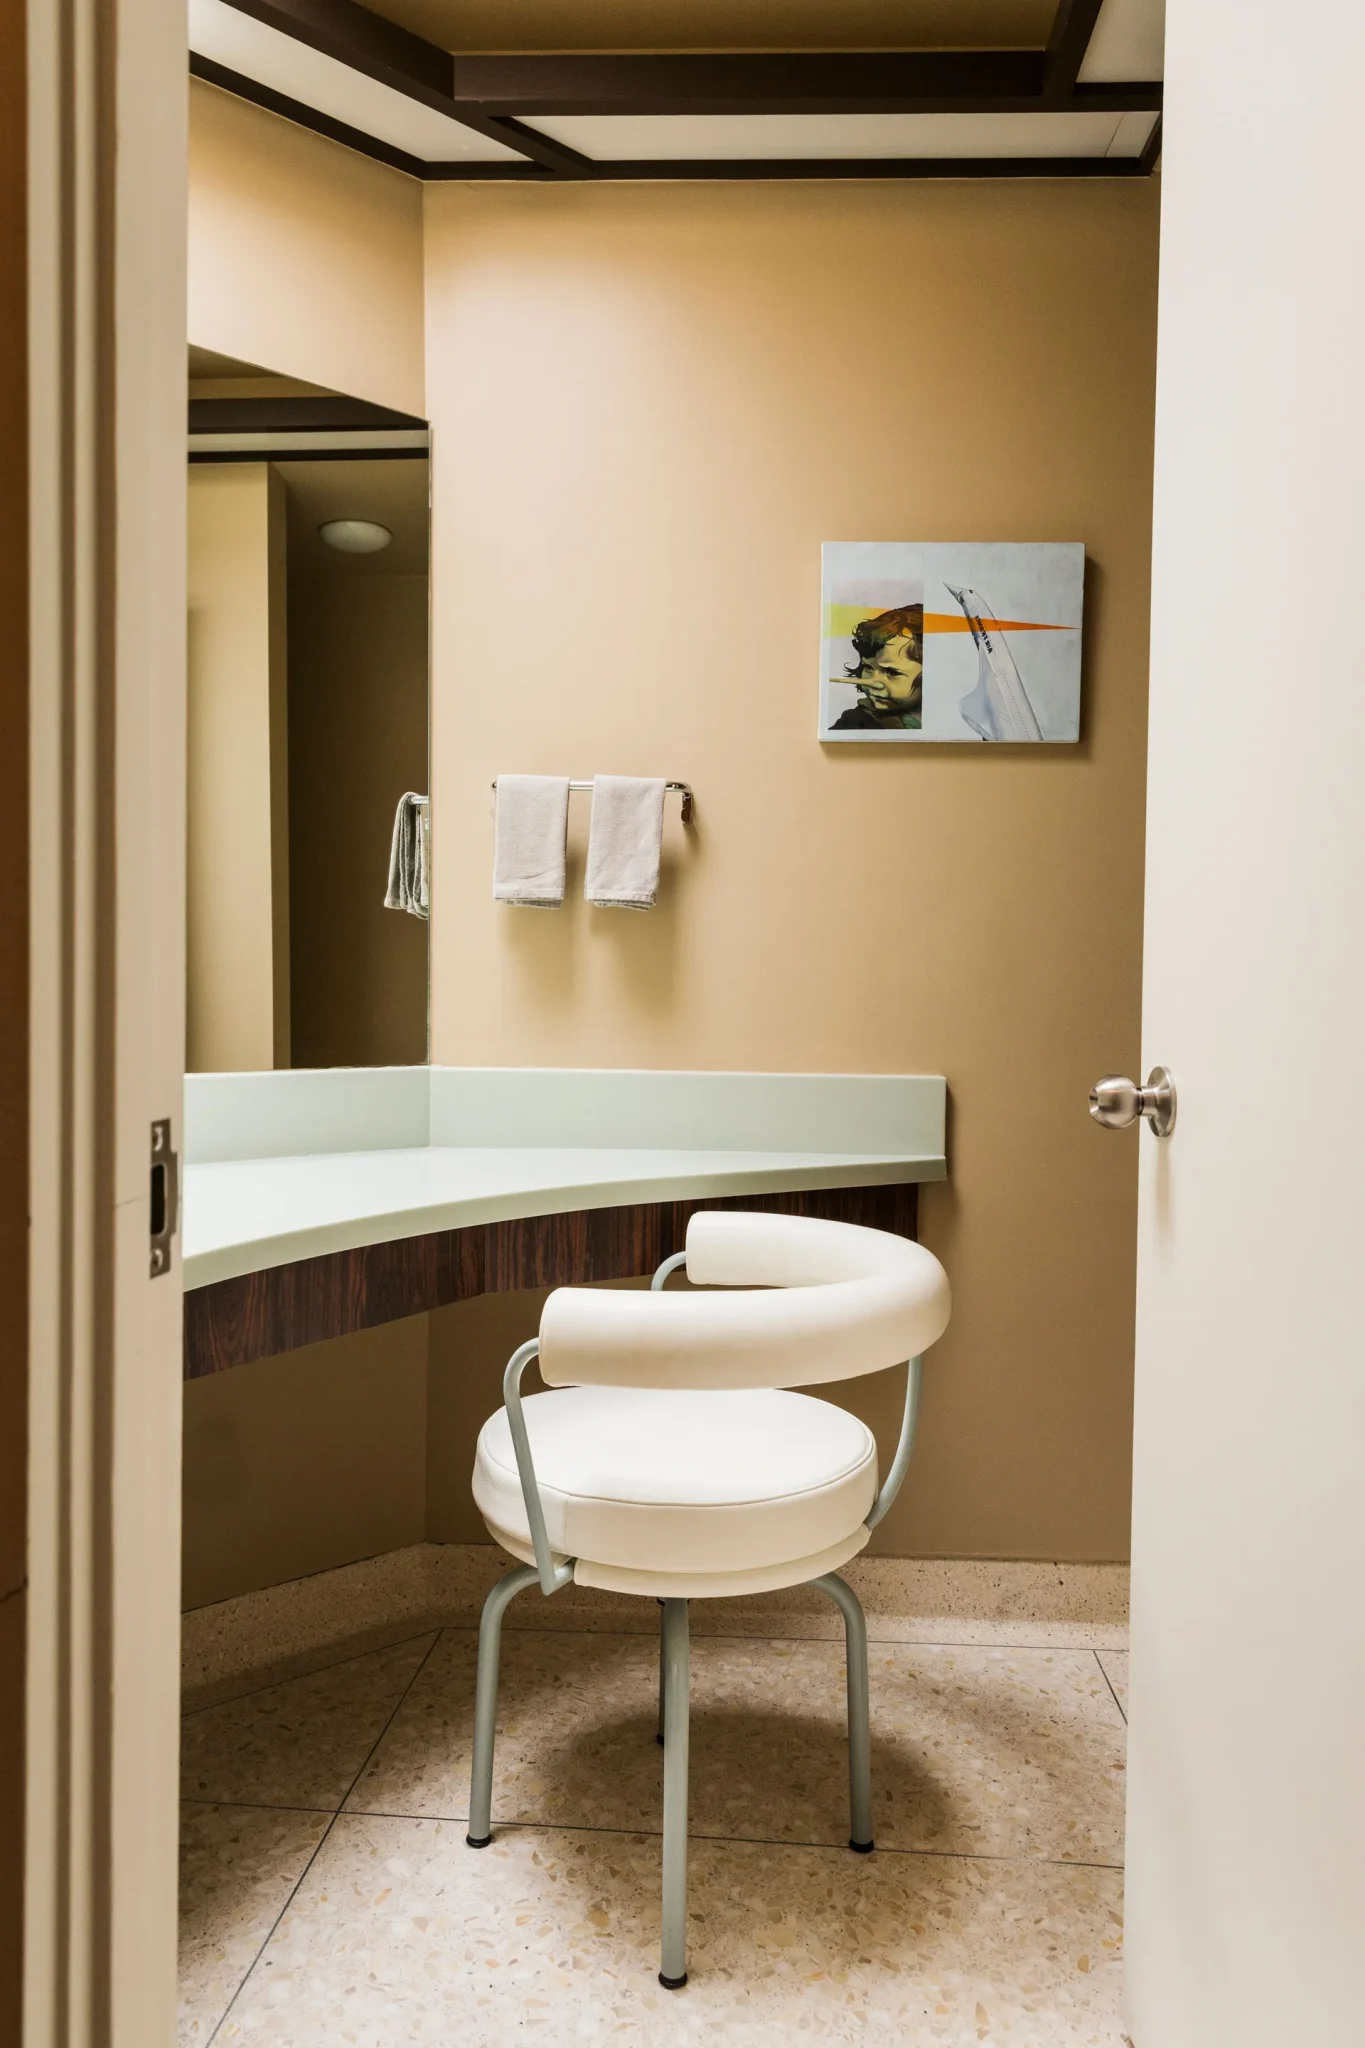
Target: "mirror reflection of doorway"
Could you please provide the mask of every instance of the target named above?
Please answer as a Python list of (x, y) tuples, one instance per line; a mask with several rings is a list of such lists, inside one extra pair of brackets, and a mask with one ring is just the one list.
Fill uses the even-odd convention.
[(189, 487), (189, 582), (187, 1070), (204, 1071), (422, 1063), (427, 1057), (427, 924), (423, 918), (384, 907), (398, 800), (428, 790), (429, 467), (424, 424), (193, 350)]

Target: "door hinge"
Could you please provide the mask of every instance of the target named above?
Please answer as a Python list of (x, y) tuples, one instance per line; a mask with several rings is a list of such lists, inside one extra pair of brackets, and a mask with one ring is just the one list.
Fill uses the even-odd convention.
[(170, 1118), (153, 1121), (151, 1125), (150, 1182), (150, 1276), (157, 1277), (171, 1271), (173, 1238), (178, 1224), (178, 1157), (172, 1147), (172, 1126)]

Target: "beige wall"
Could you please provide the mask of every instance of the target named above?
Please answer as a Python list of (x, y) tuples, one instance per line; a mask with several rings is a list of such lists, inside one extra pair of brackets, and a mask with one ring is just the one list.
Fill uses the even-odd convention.
[(423, 1063), (427, 1056), (427, 924), (383, 906), (396, 799), (406, 790), (425, 791), (428, 775), (427, 687), (428, 581), (426, 574), (347, 573), (343, 556), (338, 573), (298, 577), (291, 568), (289, 591), (289, 738), (292, 907), (293, 1065), (308, 1066)]
[(274, 371), (419, 415), (423, 413), (423, 277), (421, 189), (413, 180), (200, 82), (190, 82), (189, 341)]
[[(952, 1087), (952, 1180), (923, 1196), (923, 1235), (950, 1267), (957, 1303), (952, 1331), (933, 1354), (913, 1485), (878, 1533), (878, 1548), (915, 1554), (1111, 1557), (1127, 1554), (1135, 1140), (1095, 1133), (1083, 1111), (1091, 1080), (1137, 1061), (1156, 201), (1154, 187), (1043, 183), (877, 187), (857, 185), (427, 191), (429, 409), (436, 428), (432, 770), (438, 903), (433, 935), (433, 1057), (458, 1062), (944, 1071)], [(1081, 538), (1088, 554), (1084, 738), (1078, 749), (1019, 751), (823, 749), (814, 741), (819, 541), (837, 538)], [(671, 824), (663, 901), (646, 919), (584, 911), (521, 919), (489, 902), (489, 778), (504, 769), (682, 774), (699, 792), (695, 832)], [(431, 1321), (425, 1527), (437, 1539), (478, 1535), (466, 1489), (474, 1439), (512, 1342), (534, 1327), (534, 1297), (449, 1310)], [(268, 1360), (189, 1398), (232, 1406), (243, 1445), (269, 1437), (272, 1376), (295, 1369)], [(258, 1505), (254, 1584), (289, 1575), (295, 1515), (312, 1529), (315, 1513), (285, 1493)], [(187, 1553), (222, 1554), (232, 1524), (212, 1491), (187, 1494)], [(194, 339), (355, 391), (336, 365), (193, 329)], [(325, 1564), (368, 1553), (386, 1516), (362, 1505), (355, 1528), (334, 1520), (309, 1554)], [(371, 1454), (386, 1471), (408, 1468), (409, 1419), (368, 1411)], [(900, 1392), (891, 1376), (845, 1392), (890, 1441)], [(323, 1492), (348, 1416), (327, 1399), (315, 1461)], [(266, 118), (196, 94), (196, 121)], [(186, 1597), (243, 1588), (191, 1564)], [(364, 1341), (404, 1357), (421, 1319)], [(272, 276), (280, 224), (265, 220), (258, 260)], [(586, 813), (574, 806), (574, 870), (580, 878)]]
[(284, 485), (268, 464), (196, 465), (189, 470), (188, 551), (187, 920), (187, 1067), (192, 1071), (249, 1070), (289, 1064), (290, 1026), (285, 527)]
[[(184, 1389), (183, 1606), (199, 1606), (421, 1541), (487, 1542), (470, 1490), (475, 1440), (484, 1420), (501, 1405), (501, 1378), (511, 1350), (536, 1331), (546, 1290), (488, 1296), (189, 1382)], [(529, 1393), (540, 1387), (533, 1367), (524, 1384)]]
[(422, 1540), (425, 1525), (427, 1317), (419, 1317), (186, 1383), (184, 1407), (183, 1604), (190, 1608)]
[[(1127, 1554), (1136, 1141), (1097, 1133), (1084, 1112), (1092, 1079), (1137, 1061), (1157, 192), (1150, 184), (1054, 182), (427, 189), (429, 411), (434, 428), (433, 780), (437, 909), (433, 948), (433, 1058), (451, 1062), (945, 1072), (952, 1088), (951, 1181), (924, 1194), (922, 1235), (947, 1263), (957, 1296), (953, 1329), (931, 1358), (915, 1483), (878, 1535), (883, 1548), (911, 1553), (1105, 1558)], [(1088, 553), (1083, 743), (1069, 750), (822, 748), (815, 741), (820, 541), (827, 538), (1083, 539)], [(697, 829), (685, 840), (674, 819), (661, 907), (645, 918), (586, 911), (524, 917), (491, 903), (488, 781), (502, 770), (683, 775), (698, 791)], [(580, 881), (585, 811), (574, 807), (574, 863)], [(889, 1415), (895, 1396), (871, 1386), (859, 1396)]]

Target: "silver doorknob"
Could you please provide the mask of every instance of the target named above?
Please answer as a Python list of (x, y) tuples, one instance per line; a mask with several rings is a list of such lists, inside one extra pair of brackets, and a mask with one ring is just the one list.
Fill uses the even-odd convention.
[(1125, 1077), (1109, 1076), (1100, 1080), (1090, 1091), (1089, 1101), (1091, 1118), (1106, 1128), (1124, 1129), (1145, 1115), (1154, 1134), (1159, 1137), (1168, 1136), (1174, 1127), (1176, 1115), (1176, 1091), (1172, 1076), (1166, 1068), (1159, 1066), (1152, 1069), (1143, 1088)]

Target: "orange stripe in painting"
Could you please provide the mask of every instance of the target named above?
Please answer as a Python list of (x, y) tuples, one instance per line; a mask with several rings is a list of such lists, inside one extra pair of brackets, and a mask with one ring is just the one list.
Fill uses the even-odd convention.
[[(923, 631), (927, 633), (962, 633), (971, 631), (970, 621), (962, 614), (950, 615), (925, 613), (923, 621)], [(993, 624), (998, 630), (1022, 631), (1027, 630), (1050, 631), (1077, 630), (1072, 627), (1008, 619), (985, 621), (988, 626)]]

